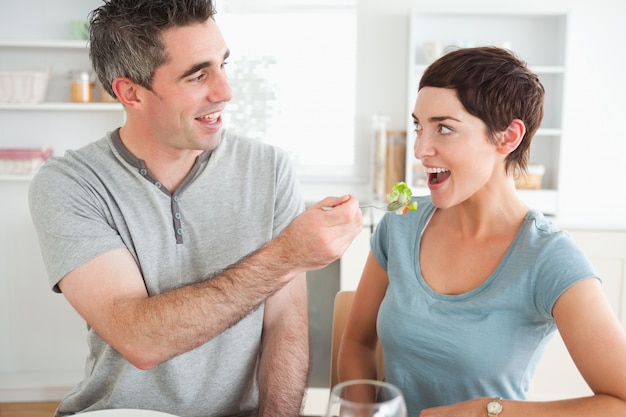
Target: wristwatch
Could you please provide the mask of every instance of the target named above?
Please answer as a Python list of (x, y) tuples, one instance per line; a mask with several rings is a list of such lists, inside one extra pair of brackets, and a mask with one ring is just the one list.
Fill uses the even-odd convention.
[(498, 397), (496, 397), (491, 400), (487, 405), (487, 409), (488, 417), (498, 417), (498, 416), (502, 411), (503, 407), (502, 406), (502, 401), (501, 403), (502, 398)]

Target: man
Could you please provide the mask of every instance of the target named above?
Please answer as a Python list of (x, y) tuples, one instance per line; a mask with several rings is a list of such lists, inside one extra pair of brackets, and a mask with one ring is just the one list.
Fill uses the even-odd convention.
[(286, 153), (265, 144), (230, 135), (222, 130), (221, 113), (232, 95), (224, 69), (229, 52), (213, 17), (215, 12), (210, 0), (108, 0), (90, 16), (90, 54), (95, 69), (105, 88), (123, 104), (127, 116), (124, 125), (96, 142), (48, 162), (31, 183), (30, 203), (52, 289), (62, 293), (88, 324), (89, 353), (84, 378), (60, 404), (57, 416), (104, 408), (148, 408), (183, 416), (298, 416), (309, 367), (305, 271), (321, 268), (340, 257), (361, 228), (361, 215), (355, 197), (329, 197), (305, 211)]

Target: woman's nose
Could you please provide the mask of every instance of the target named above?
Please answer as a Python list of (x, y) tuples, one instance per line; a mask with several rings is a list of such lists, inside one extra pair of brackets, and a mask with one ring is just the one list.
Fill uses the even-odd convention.
[(414, 155), (417, 159), (422, 160), (429, 157), (434, 155), (435, 151), (432, 145), (432, 142), (422, 133), (415, 136), (414, 145)]

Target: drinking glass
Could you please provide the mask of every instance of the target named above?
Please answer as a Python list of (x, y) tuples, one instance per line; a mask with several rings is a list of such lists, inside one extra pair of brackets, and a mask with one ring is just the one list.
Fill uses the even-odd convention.
[(395, 386), (389, 383), (380, 381), (362, 379), (343, 382), (338, 384), (332, 389), (325, 417), (407, 417), (407, 412), (405, 402), (401, 391)]

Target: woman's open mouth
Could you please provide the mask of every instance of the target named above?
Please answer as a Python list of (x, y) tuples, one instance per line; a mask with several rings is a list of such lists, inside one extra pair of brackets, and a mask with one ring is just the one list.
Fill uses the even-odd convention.
[(428, 183), (433, 185), (438, 184), (448, 179), (450, 175), (450, 170), (443, 168), (425, 168), (428, 175)]

